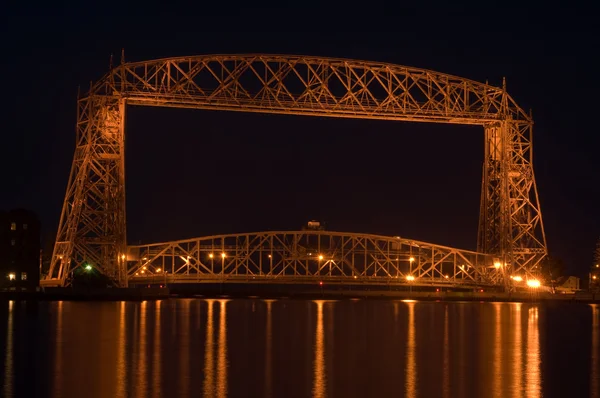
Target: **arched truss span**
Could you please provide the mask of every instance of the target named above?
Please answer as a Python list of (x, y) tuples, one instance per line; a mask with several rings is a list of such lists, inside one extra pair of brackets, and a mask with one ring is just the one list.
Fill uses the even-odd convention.
[(309, 283), (320, 282), (386, 284), (439, 285), (497, 285), (502, 279), (501, 269), (494, 267), (494, 256), (395, 237), (323, 231), (281, 231), (211, 236), (187, 240), (128, 247), (127, 259), (129, 283), (199, 283), (212, 282), (263, 283), (267, 282), (288, 283)]
[(175, 58), (122, 64), (112, 69), (79, 100), (76, 147), (50, 269), (44, 284), (68, 284), (73, 272), (88, 263), (96, 266), (122, 286), (127, 285), (127, 267), (122, 259), (127, 251), (125, 213), (124, 124), (126, 105), (156, 106), (354, 118), (482, 125), (484, 129), (485, 147), (478, 243), (478, 250), (500, 258), (506, 272), (534, 275), (546, 253), (546, 245), (532, 164), (532, 120), (507, 93), (505, 87), (500, 88), (437, 72), (384, 63), (302, 56), (255, 55), (213, 55)]

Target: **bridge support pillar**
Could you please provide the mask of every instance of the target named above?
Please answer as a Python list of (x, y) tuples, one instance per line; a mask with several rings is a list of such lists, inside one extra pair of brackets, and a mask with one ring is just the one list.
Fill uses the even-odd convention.
[(511, 290), (513, 283), (511, 276), (520, 276), (523, 280), (539, 278), (540, 264), (547, 252), (541, 214), (533, 170), (532, 155), (531, 124), (508, 119), (484, 126), (485, 132), (485, 144), (478, 244), (479, 251), (497, 256), (501, 268), (499, 273), (505, 286)]
[(124, 138), (125, 101), (119, 97), (91, 96), (78, 101), (78, 115), (76, 147), (48, 276), (45, 282), (52, 281), (58, 285), (65, 286), (71, 283), (73, 277), (80, 273), (100, 273), (108, 277), (117, 285), (123, 287), (127, 286), (125, 200)]

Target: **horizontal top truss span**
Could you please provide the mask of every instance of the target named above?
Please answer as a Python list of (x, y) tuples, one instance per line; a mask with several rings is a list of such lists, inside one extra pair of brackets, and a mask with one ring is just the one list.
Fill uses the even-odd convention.
[(249, 283), (307, 283), (327, 281), (339, 283), (402, 284), (435, 286), (450, 285), (497, 285), (502, 270), (495, 267), (495, 259), (490, 255), (396, 237), (366, 234), (323, 231), (270, 231), (241, 234), (217, 235), (185, 240), (144, 245), (128, 246), (127, 257), (129, 283), (208, 283), (212, 282)]
[(124, 98), (131, 105), (155, 106), (338, 117), (484, 125), (506, 119), (532, 124), (532, 120), (507, 93), (505, 89), (434, 71), (378, 62), (304, 56), (247, 54), (243, 55), (207, 55), (164, 59), (122, 64), (114, 68), (91, 88), (88, 97), (97, 95)]

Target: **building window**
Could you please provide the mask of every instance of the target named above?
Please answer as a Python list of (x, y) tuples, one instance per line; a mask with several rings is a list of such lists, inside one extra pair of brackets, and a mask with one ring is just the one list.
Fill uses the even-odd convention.
[(11, 230), (14, 231), (16, 230), (16, 222), (11, 222)]
[(16, 242), (15, 239), (12, 239), (11, 242), (11, 246), (15, 246)]
[(27, 281), (27, 274), (26, 272), (22, 272), (21, 275), (21, 280), (25, 281), (26, 279)]
[(26, 230), (27, 230), (28, 226), (27, 224), (23, 224), (23, 229)]
[(13, 280), (15, 280), (16, 276), (15, 277), (15, 273), (11, 273), (13, 272), (10, 273), (7, 275), (8, 279), (12, 281)]

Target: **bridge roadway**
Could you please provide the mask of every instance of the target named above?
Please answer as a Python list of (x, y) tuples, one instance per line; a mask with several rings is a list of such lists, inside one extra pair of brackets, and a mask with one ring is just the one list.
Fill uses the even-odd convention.
[(169, 242), (128, 246), (126, 258), (123, 262), (127, 268), (127, 280), (129, 285), (141, 284), (182, 283), (261, 283), (284, 284), (324, 283), (331, 284), (354, 284), (432, 286), (492, 286), (501, 284), (504, 279), (502, 273), (504, 268), (490, 255), (393, 236), (313, 230), (298, 231), (274, 231), (210, 236)]

